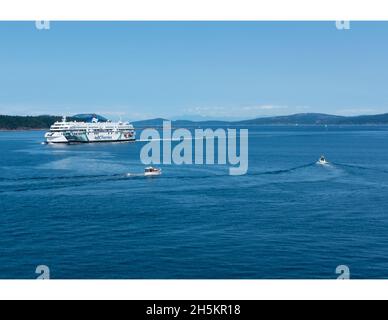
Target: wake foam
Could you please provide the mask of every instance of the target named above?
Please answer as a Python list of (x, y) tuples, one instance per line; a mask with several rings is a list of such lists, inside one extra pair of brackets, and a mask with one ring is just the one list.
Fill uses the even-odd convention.
[(386, 170), (381, 169), (374, 167), (368, 167), (356, 165), (348, 164), (339, 163), (335, 163), (336, 166), (353, 169), (363, 170), (376, 171), (374, 172), (387, 173), (388, 175), (388, 171)]

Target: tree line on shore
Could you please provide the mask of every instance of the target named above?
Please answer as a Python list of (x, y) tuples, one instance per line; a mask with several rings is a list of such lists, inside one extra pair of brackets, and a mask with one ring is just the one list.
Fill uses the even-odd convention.
[(61, 117), (57, 116), (41, 115), (43, 116), (12, 116), (0, 115), (0, 130), (20, 130), (27, 129), (25, 130), (32, 129), (48, 129), (54, 123), (61, 120)]

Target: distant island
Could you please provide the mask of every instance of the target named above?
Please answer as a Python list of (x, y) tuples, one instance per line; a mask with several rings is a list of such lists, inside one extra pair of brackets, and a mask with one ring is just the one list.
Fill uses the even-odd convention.
[(49, 128), (54, 122), (58, 121), (63, 117), (49, 116), (12, 116), (0, 115), (0, 130), (26, 130), (45, 129)]
[[(286, 116), (265, 117), (241, 121), (201, 121), (179, 120), (172, 121), (173, 127), (220, 126), (233, 126), (276, 125), (388, 125), (388, 113), (376, 115), (352, 116), (343, 116), (315, 113), (305, 113)], [(51, 116), (47, 115), (37, 116), (12, 116), (0, 115), (0, 130), (39, 130), (48, 129), (53, 123), (62, 119), (62, 116)], [(135, 127), (143, 128), (146, 127), (160, 127), (166, 119), (157, 118), (159, 119), (153, 119), (141, 121), (136, 121), (132, 122)], [(96, 115), (76, 115), (67, 119), (72, 120), (82, 121), (92, 116), (97, 118), (101, 121), (106, 121), (106, 118)]]
[[(173, 127), (214, 126), (243, 126), (266, 125), (388, 125), (388, 114), (357, 116), (342, 116), (314, 113), (305, 113), (301, 114), (297, 114), (286, 116), (265, 117), (241, 121), (217, 121), (213, 120), (207, 121), (201, 121), (179, 120), (172, 121)], [(144, 127), (161, 126), (166, 119), (162, 119), (155, 119), (132, 122), (137, 127)]]
[[(0, 130), (40, 130), (49, 129), (51, 125), (58, 121), (61, 121), (63, 117), (61, 116), (52, 116), (48, 115), (34, 116), (14, 116), (0, 115)], [(66, 118), (70, 121), (82, 121), (87, 119), (82, 118), (87, 115), (78, 115)], [(102, 117), (99, 117), (99, 120), (106, 120)]]

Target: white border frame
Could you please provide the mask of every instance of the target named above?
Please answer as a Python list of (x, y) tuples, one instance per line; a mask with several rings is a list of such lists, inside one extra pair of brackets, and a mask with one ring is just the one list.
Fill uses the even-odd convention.
[(19, 299), (24, 300), (82, 300), (86, 299), (101, 300), (341, 300), (345, 299), (354, 300), (384, 300), (388, 298), (388, 281), (348, 281), (330, 280), (326, 281), (280, 280), (256, 280), (252, 281), (228, 280), (213, 281), (197, 280), (157, 280), (91, 281), (76, 281), (68, 280), (56, 281), (52, 280), (44, 281), (0, 281), (0, 299), (5, 300)]
[(335, 20), (388, 20), (388, 4), (386, 0), (274, 0), (108, 0), (59, 0), (0, 0), (0, 20)]
[[(77, 0), (2, 0), (0, 4), (0, 20), (6, 21), (19, 20), (86, 20), (196, 20), (200, 21), (209, 20), (331, 20), (388, 20), (388, 4), (386, 0), (313, 0), (158, 0), (85, 0), (81, 1)], [(184, 280), (162, 281), (54, 281), (49, 281), (0, 281), (0, 299), (95, 299), (172, 300), (179, 299), (188, 300), (203, 299), (231, 300), (282, 299), (327, 299), (331, 300), (348, 299), (388, 299), (388, 281), (212, 281), (188, 281)]]

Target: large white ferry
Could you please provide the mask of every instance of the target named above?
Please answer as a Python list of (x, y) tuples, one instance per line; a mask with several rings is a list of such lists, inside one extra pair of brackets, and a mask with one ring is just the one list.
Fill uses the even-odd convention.
[(108, 121), (104, 122), (100, 122), (97, 117), (93, 117), (90, 122), (68, 121), (65, 116), (62, 120), (55, 123), (51, 126), (50, 131), (45, 134), (46, 142), (49, 143), (85, 143), (108, 142), (128, 142), (135, 141), (135, 131), (133, 125), (126, 122), (112, 122)]

